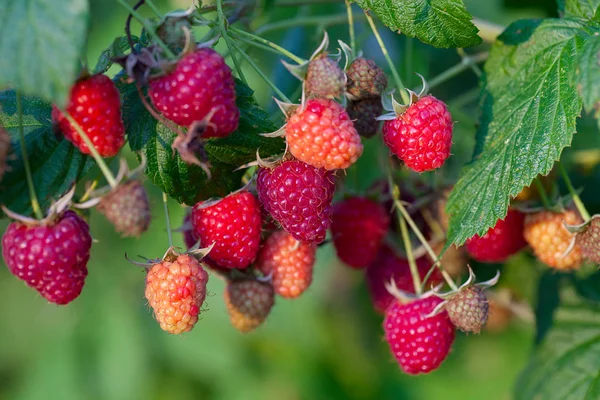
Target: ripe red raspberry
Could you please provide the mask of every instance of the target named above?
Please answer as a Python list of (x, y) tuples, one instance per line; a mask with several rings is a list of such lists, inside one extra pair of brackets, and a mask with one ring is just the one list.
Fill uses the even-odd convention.
[(258, 196), (266, 211), (288, 232), (295, 238), (300, 241), (320, 243), (324, 241), (327, 230), (331, 223), (332, 208), (331, 204), (334, 193), (335, 185), (332, 173), (324, 170), (315, 168), (300, 161), (295, 160), (284, 162), (274, 169), (260, 168), (257, 177), (257, 188)]
[(405, 163), (408, 167), (417, 172), (429, 171), (441, 167), (450, 155), (453, 124), (451, 116), (443, 102), (432, 96), (425, 96), (408, 107), (406, 111), (392, 120), (386, 121), (383, 126), (383, 135), (385, 143), (395, 155)]
[(328, 57), (327, 53), (323, 53), (308, 63), (305, 86), (306, 93), (308, 97), (330, 98), (341, 97), (343, 93), (346, 82), (346, 78), (344, 73), (341, 69), (336, 61)]
[(488, 318), (489, 305), (482, 288), (475, 286), (469, 286), (462, 289), (449, 299), (445, 307), (449, 317), (452, 323), (463, 332), (468, 332), (479, 333), (486, 323)]
[[(124, 144), (125, 131), (121, 111), (120, 95), (114, 83), (107, 76), (100, 74), (77, 81), (71, 89), (69, 102), (66, 109), (86, 134), (101, 157), (111, 157), (116, 155)], [(61, 111), (53, 105), (52, 112), (52, 119), (66, 138), (74, 144), (84, 154), (90, 154), (90, 150), (82, 138)]]
[(359, 57), (350, 64), (346, 72), (347, 78), (347, 86), (346, 91), (350, 99), (355, 100), (370, 98), (380, 98), (387, 85), (387, 78), (383, 70), (378, 67), (374, 61)]
[(427, 317), (442, 300), (436, 297), (429, 297), (416, 300), (404, 305), (397, 300), (387, 309), (384, 324), (385, 338), (389, 345), (392, 353), (405, 373), (413, 375), (430, 372), (438, 368), (448, 355), (455, 337), (455, 330), (446, 312), (443, 311), (433, 316)]
[(165, 260), (153, 266), (148, 272), (146, 280), (145, 296), (153, 310), (156, 319), (163, 330), (173, 334), (178, 334), (191, 331), (198, 320), (198, 316), (206, 296), (206, 286), (208, 279), (208, 274), (197, 260), (187, 254), (183, 254), (172, 260)]
[(488, 230), (483, 236), (476, 235), (466, 241), (466, 248), (469, 254), (476, 260), (482, 262), (501, 262), (519, 251), (527, 245), (523, 236), (525, 215), (519, 211), (510, 208), (505, 218), (497, 221), (496, 225)]
[(29, 286), (35, 288), (44, 298), (53, 303), (62, 305), (67, 304), (74, 300), (80, 295), (88, 272), (86, 266), (89, 259), (92, 240), (87, 223), (73, 211), (66, 211), (55, 220), (45, 224), (30, 226), (20, 222), (14, 222), (8, 225), (7, 229), (2, 238), (2, 254), (9, 271), (23, 281)]
[(348, 115), (341, 105), (332, 100), (320, 99), (309, 99), (303, 108), (299, 106), (296, 111), (288, 120), (285, 130), (290, 152), (298, 159), (317, 168), (325, 168), (326, 170), (345, 169), (357, 161), (363, 150), (361, 140)]
[(272, 285), (254, 280), (244, 280), (240, 281), (229, 281), (223, 294), (232, 325), (238, 330), (244, 333), (250, 332), (260, 326), (268, 316), (274, 303), (274, 291)]
[(98, 211), (105, 215), (106, 218), (114, 225), (117, 232), (121, 233), (123, 237), (138, 237), (148, 229), (151, 218), (149, 202), (146, 191), (142, 183), (138, 180), (132, 180), (120, 185), (103, 197), (97, 207)]
[(569, 247), (573, 238), (574, 234), (568, 231), (564, 224), (573, 225), (577, 225), (583, 222), (580, 216), (572, 210), (568, 210), (561, 213), (556, 213), (549, 211), (544, 211), (539, 213), (527, 215), (525, 221), (524, 235), (525, 239), (532, 249), (536, 257), (541, 261), (551, 267), (560, 270), (569, 270), (578, 269), (582, 261), (582, 256), (580, 247), (576, 244), (567, 255), (563, 255)]
[[(384, 286), (393, 279), (398, 289), (410, 293), (414, 293), (414, 287), (410, 270), (408, 260), (399, 258), (393, 249), (384, 244), (376, 258), (366, 269), (366, 273), (365, 277), (373, 305), (377, 312), (384, 313), (388, 306), (393, 303), (395, 299)], [(433, 263), (425, 257), (420, 257), (416, 262), (420, 277), (423, 279)], [(442, 279), (440, 274), (437, 269), (432, 274), (427, 284), (427, 287), (439, 283)]]
[(255, 267), (265, 275), (272, 275), (272, 284), (276, 294), (286, 298), (295, 298), (299, 296), (312, 284), (313, 268), (315, 261), (316, 245), (313, 243), (299, 242), (286, 232), (282, 230), (273, 233), (265, 242), (259, 254)]
[(357, 268), (365, 267), (374, 261), (382, 244), (384, 238), (387, 232), (390, 221), (389, 213), (379, 204), (367, 198), (352, 197), (334, 205), (331, 230), (337, 256), (350, 267)]
[(10, 137), (5, 129), (0, 125), (0, 182), (6, 170), (6, 162), (8, 154), (10, 147)]
[(184, 243), (187, 249), (194, 247), (198, 243), (199, 239), (194, 230), (192, 223), (192, 211), (190, 210), (185, 214), (182, 226), (183, 226), (182, 231)]
[(583, 257), (596, 264), (600, 264), (600, 218), (596, 216), (593, 216), (590, 221), (583, 231), (579, 232), (576, 237), (576, 242), (582, 252)]
[(210, 48), (202, 48), (183, 57), (172, 72), (160, 77), (150, 80), (148, 93), (155, 107), (168, 119), (179, 125), (188, 126), (195, 122), (204, 120), (213, 111), (208, 125), (202, 136), (206, 138), (213, 137), (224, 137), (237, 130), (239, 119), (239, 110), (236, 104), (235, 83), (229, 68), (220, 54)]
[(214, 243), (215, 245), (207, 257), (222, 267), (242, 269), (250, 265), (256, 258), (260, 245), (262, 221), (259, 203), (251, 193), (243, 191), (229, 195), (213, 205), (207, 206), (202, 202), (195, 205), (192, 212), (192, 223), (195, 233), (199, 239), (202, 247), (207, 247)]
[(383, 112), (383, 106), (380, 98), (367, 98), (356, 101), (350, 101), (347, 110), (348, 114), (360, 136), (367, 138), (374, 136), (378, 131), (380, 123), (377, 119)]

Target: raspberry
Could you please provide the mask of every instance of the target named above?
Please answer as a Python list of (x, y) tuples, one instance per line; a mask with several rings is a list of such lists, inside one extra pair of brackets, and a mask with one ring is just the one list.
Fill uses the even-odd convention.
[(269, 284), (253, 280), (245, 280), (241, 281), (230, 281), (227, 285), (224, 294), (225, 301), (232, 325), (241, 332), (246, 333), (252, 331), (262, 324), (269, 314), (274, 302), (274, 292), (273, 287)]
[(302, 241), (319, 243), (323, 242), (331, 222), (332, 209), (331, 204), (334, 193), (335, 185), (332, 173), (316, 168), (297, 160), (283, 162), (274, 169), (260, 168), (257, 175), (257, 188), (258, 196), (266, 211), (288, 232), (296, 239)]
[(408, 107), (407, 111), (392, 120), (386, 121), (383, 126), (383, 135), (385, 143), (395, 155), (405, 163), (408, 167), (417, 172), (429, 171), (441, 167), (449, 156), (452, 143), (452, 133), (453, 125), (451, 116), (443, 102), (432, 96), (425, 96)]
[(236, 104), (235, 83), (229, 68), (220, 54), (209, 48), (201, 48), (179, 60), (174, 70), (166, 75), (150, 80), (148, 93), (155, 107), (168, 119), (179, 125), (188, 126), (195, 122), (203, 121), (206, 117), (210, 116), (209, 124), (201, 136), (206, 138), (213, 137), (224, 137), (237, 130), (239, 119), (239, 110)]
[(282, 230), (273, 233), (265, 242), (259, 254), (255, 267), (265, 275), (272, 275), (272, 284), (276, 294), (286, 298), (295, 298), (299, 296), (312, 284), (313, 268), (315, 261), (316, 245), (312, 243), (299, 242), (286, 232)]
[(600, 264), (600, 217), (594, 216), (582, 232), (578, 233), (576, 237), (576, 244), (580, 247), (583, 257), (596, 264)]
[[(69, 102), (66, 110), (86, 134), (101, 157), (111, 157), (116, 155), (124, 144), (125, 129), (122, 118), (120, 95), (114, 83), (107, 76), (100, 74), (77, 81), (71, 89)], [(74, 144), (84, 154), (91, 154), (83, 139), (65, 116), (57, 107), (53, 106), (52, 111), (52, 119), (66, 138)]]
[(564, 253), (570, 246), (573, 236), (563, 224), (577, 225), (583, 222), (580, 216), (570, 209), (561, 213), (555, 213), (548, 211), (544, 211), (534, 214), (527, 215), (525, 219), (524, 237), (531, 247), (536, 257), (541, 261), (551, 267), (560, 270), (571, 270), (579, 268), (582, 260), (581, 248), (576, 244), (570, 252), (563, 257)]
[(105, 196), (101, 200), (97, 208), (115, 227), (116, 231), (122, 234), (123, 237), (138, 237), (148, 229), (151, 218), (149, 202), (147, 194), (143, 184), (138, 180), (131, 180), (118, 186)]
[(155, 317), (163, 330), (173, 334), (178, 334), (191, 331), (198, 320), (198, 316), (206, 296), (206, 286), (208, 279), (208, 274), (197, 260), (186, 253), (171, 261), (165, 260), (153, 266), (149, 271), (146, 278), (145, 296), (149, 304), (153, 308)]
[(383, 113), (383, 106), (380, 98), (368, 98), (356, 101), (351, 101), (347, 109), (348, 114), (360, 136), (367, 138), (374, 136), (377, 132), (379, 128), (379, 121), (376, 119)]
[(342, 96), (346, 82), (346, 78), (344, 73), (341, 69), (336, 61), (328, 57), (326, 53), (322, 53), (308, 63), (305, 86), (306, 93), (308, 97), (333, 98)]
[(6, 162), (8, 154), (10, 147), (10, 137), (5, 129), (0, 125), (0, 182), (2, 179), (3, 175), (6, 170)]
[(194, 206), (192, 213), (192, 222), (195, 233), (199, 238), (202, 247), (207, 247), (214, 243), (215, 245), (207, 257), (215, 262), (218, 266), (230, 268), (244, 268), (254, 261), (259, 250), (262, 224), (261, 213), (259, 203), (253, 195), (245, 190), (228, 196), (213, 205), (207, 206), (203, 203), (199, 203)]
[[(414, 293), (414, 287), (408, 261), (397, 256), (393, 249), (384, 244), (379, 252), (376, 259), (367, 267), (365, 276), (370, 294), (375, 310), (383, 314), (388, 306), (393, 303), (395, 298), (389, 293), (385, 286), (388, 283), (393, 279), (399, 289), (406, 292)], [(422, 280), (433, 263), (424, 257), (416, 259), (417, 267)], [(440, 274), (436, 268), (430, 279), (427, 286), (434, 285), (442, 280)]]
[(468, 286), (458, 292), (452, 297), (448, 301), (445, 307), (451, 322), (458, 328), (464, 332), (468, 332), (479, 333), (488, 320), (488, 302), (482, 288), (474, 286)]
[(2, 254), (9, 271), (23, 281), (29, 286), (35, 288), (44, 298), (53, 303), (62, 305), (67, 304), (74, 300), (80, 295), (88, 272), (86, 266), (89, 259), (92, 240), (87, 223), (73, 211), (66, 211), (55, 220), (48, 223), (30, 226), (17, 221), (9, 224), (5, 233), (2, 238)]
[(183, 224), (183, 229), (182, 231), (184, 243), (187, 249), (194, 247), (198, 243), (199, 239), (194, 230), (192, 224), (192, 214), (191, 209), (185, 213)]
[(331, 231), (337, 255), (344, 263), (354, 268), (366, 267), (376, 258), (385, 236), (390, 222), (390, 216), (381, 205), (366, 198), (352, 197), (334, 205)]
[(346, 91), (350, 99), (355, 100), (370, 98), (376, 98), (380, 97), (387, 86), (387, 77), (382, 69), (379, 68), (374, 61), (359, 57), (350, 64), (346, 72), (347, 78), (347, 86)]
[(395, 358), (404, 372), (412, 375), (430, 372), (438, 368), (448, 355), (455, 337), (455, 330), (445, 310), (433, 316), (427, 317), (442, 300), (436, 297), (427, 297), (404, 304), (396, 301), (387, 309), (384, 322), (385, 337)]
[(496, 225), (488, 230), (483, 236), (476, 235), (466, 241), (466, 248), (469, 254), (476, 260), (482, 262), (501, 262), (519, 251), (527, 245), (523, 236), (525, 214), (511, 208), (508, 212), (505, 218), (497, 221)]
[(363, 150), (361, 140), (348, 115), (341, 105), (332, 100), (320, 99), (312, 99), (307, 101), (304, 107), (299, 107), (296, 111), (288, 120), (285, 130), (290, 152), (298, 159), (317, 168), (324, 168), (328, 170), (345, 169), (357, 161)]

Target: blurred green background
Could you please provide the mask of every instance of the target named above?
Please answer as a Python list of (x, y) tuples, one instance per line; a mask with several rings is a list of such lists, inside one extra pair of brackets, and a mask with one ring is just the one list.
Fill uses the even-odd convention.
[[(150, 231), (137, 240), (119, 238), (103, 217), (92, 211), (90, 222), (95, 240), (87, 282), (81, 297), (67, 307), (52, 306), (0, 267), (0, 399), (20, 400), (58, 399), (63, 400), (262, 399), (477, 399), (496, 400), (511, 398), (512, 385), (532, 350), (533, 327), (516, 321), (503, 333), (457, 337), (453, 352), (439, 370), (427, 376), (411, 377), (401, 373), (382, 338), (381, 317), (372, 310), (361, 272), (347, 269), (337, 261), (330, 245), (320, 248), (314, 284), (306, 294), (293, 302), (279, 299), (267, 323), (255, 332), (244, 336), (230, 326), (222, 299), (223, 283), (214, 277), (209, 283), (209, 294), (199, 322), (191, 333), (173, 337), (160, 330), (144, 300), (144, 272), (126, 261), (123, 254), (161, 257), (167, 246), (164, 218), (158, 190), (147, 184), (152, 199), (154, 219)], [(436, 50), (381, 29), (395, 61), (409, 86), (420, 83), (409, 71), (419, 71), (428, 79), (460, 60), (455, 50)], [(554, 13), (555, 5), (552, 0), (466, 0), (467, 7), (475, 16), (505, 25), (518, 18), (547, 16)], [(91, 66), (113, 38), (122, 34), (126, 12), (113, 0), (91, 0), (92, 16), (88, 53)], [(261, 17), (250, 24), (253, 28), (301, 16), (344, 14), (343, 3), (315, 2), (311, 6), (266, 8)], [(273, 31), (265, 36), (307, 58), (320, 40), (321, 28), (314, 25), (296, 29)], [(292, 94), (299, 85), (271, 54), (253, 51), (252, 55), (286, 93)], [(455, 110), (461, 136), (455, 139), (464, 150), (460, 165), (469, 159), (476, 115), (472, 105)], [(447, 101), (466, 91), (476, 91), (477, 78), (469, 71), (436, 89), (435, 95)], [(372, 36), (359, 18), (356, 34), (367, 56), (385, 65)], [(260, 103), (276, 115), (270, 92), (256, 74), (245, 66), (245, 71)], [(359, 188), (367, 187), (380, 172), (368, 167), (367, 157), (353, 173)], [(334, 44), (338, 38), (347, 40), (347, 28), (342, 25), (327, 28)], [(163, 11), (189, 6), (188, 1), (157, 2)], [(173, 202), (170, 213), (176, 227), (182, 219), (184, 208)], [(413, 47), (413, 56), (408, 60), (402, 56), (405, 46)], [(526, 260), (519, 259), (514, 268), (527, 268)], [(176, 235), (176, 245), (182, 245), (181, 235)]]

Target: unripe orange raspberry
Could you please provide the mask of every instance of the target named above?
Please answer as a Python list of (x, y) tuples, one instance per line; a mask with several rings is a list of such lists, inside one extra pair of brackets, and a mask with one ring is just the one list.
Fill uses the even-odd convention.
[(576, 244), (569, 253), (564, 255), (573, 240), (574, 234), (568, 231), (564, 224), (573, 225), (577, 225), (583, 222), (580, 216), (575, 212), (571, 210), (567, 210), (562, 213), (556, 213), (549, 211), (544, 211), (534, 214), (528, 215), (525, 220), (524, 237), (531, 247), (539, 260), (551, 267), (560, 270), (571, 270), (579, 268), (582, 261), (582, 256), (580, 247)]
[(174, 262), (164, 260), (151, 268), (147, 274), (145, 294), (149, 304), (153, 308), (155, 317), (163, 330), (173, 334), (178, 334), (190, 331), (198, 320), (198, 316), (206, 296), (206, 286), (208, 279), (208, 274), (197, 260), (186, 254), (178, 256)]

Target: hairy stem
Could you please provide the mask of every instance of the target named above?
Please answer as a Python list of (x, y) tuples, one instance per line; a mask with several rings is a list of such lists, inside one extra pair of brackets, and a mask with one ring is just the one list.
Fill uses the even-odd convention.
[(543, 185), (539, 180), (540, 179), (536, 179), (535, 178), (534, 183), (539, 194), (543, 204), (546, 209), (550, 209), (551, 207), (551, 203), (545, 189)]
[(356, 54), (356, 44), (354, 24), (354, 18), (352, 8), (352, 6), (349, 0), (345, 0), (345, 4), (346, 6), (348, 23), (350, 43), (350, 46), (353, 54)]
[(81, 127), (67, 111), (63, 110), (62, 112), (65, 116), (71, 125), (77, 132), (81, 137), (90, 151), (90, 152), (111, 188), (114, 188), (118, 185), (112, 173), (108, 167), (104, 160), (99, 154), (92, 142), (84, 131)]
[(216, 2), (218, 17), (219, 29), (226, 43), (228, 49), (239, 77), (246, 84), (248, 84), (240, 65), (233, 51), (233, 43), (231, 39), (228, 34), (226, 24), (226, 19), (224, 13), (223, 14), (222, 0), (216, 0)]
[(44, 217), (35, 190), (28, 154), (26, 144), (24, 130), (23, 115), (21, 93), (17, 91), (16, 94), (16, 101), (19, 124), (19, 131), (21, 152), (25, 169), (26, 177), (29, 193), (32, 208), (37, 219), (42, 220)]
[(412, 243), (411, 243), (407, 226), (405, 219), (401, 215), (398, 215), (401, 233), (402, 238), (408, 260), (414, 288), (415, 290), (415, 294), (420, 295), (422, 292), (420, 275), (416, 263), (412, 248)]
[(589, 219), (590, 221), (590, 216), (588, 212), (576, 191), (573, 186), (570, 178), (567, 172), (562, 163), (559, 163), (560, 172), (571, 195), (574, 203), (581, 216), (586, 223)]
[(303, 64), (307, 61), (295, 55), (289, 51), (282, 47), (268, 40), (261, 37), (236, 28), (230, 27), (231, 32), (240, 36), (250, 39), (249, 44), (252, 44), (252, 41), (258, 42), (263, 44), (275, 50), (281, 54), (289, 58), (299, 64)]

